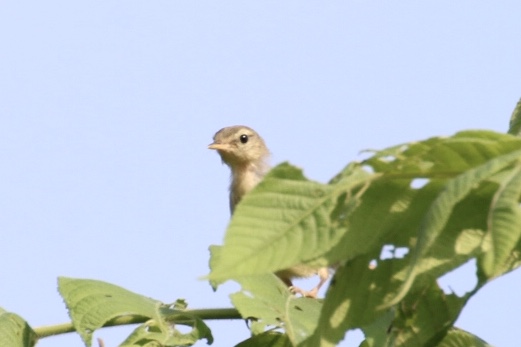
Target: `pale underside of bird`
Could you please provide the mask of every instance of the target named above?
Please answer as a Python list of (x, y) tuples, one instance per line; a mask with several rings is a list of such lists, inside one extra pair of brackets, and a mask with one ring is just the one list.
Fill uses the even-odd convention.
[[(230, 208), (232, 215), (236, 206), (244, 195), (250, 191), (258, 184), (269, 169), (268, 161), (270, 153), (263, 139), (252, 129), (246, 126), (230, 126), (219, 130), (213, 137), (213, 142), (207, 148), (217, 150), (224, 164), (228, 165), (231, 170), (230, 201)], [(315, 269), (306, 265), (297, 265), (288, 269), (277, 271), (276, 274), (290, 289), (293, 293), (308, 297), (316, 298), (320, 288), (327, 280), (329, 276), (328, 268)], [(292, 285), (292, 278), (298, 278), (309, 277), (317, 274), (320, 276), (320, 283), (309, 291), (305, 291)]]

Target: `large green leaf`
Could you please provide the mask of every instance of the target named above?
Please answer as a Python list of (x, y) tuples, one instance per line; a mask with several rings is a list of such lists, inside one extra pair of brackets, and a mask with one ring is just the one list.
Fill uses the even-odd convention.
[(219, 258), (211, 261), (212, 265), (210, 279), (216, 281), (248, 275), (272, 272), (290, 267), (312, 259), (331, 248), (340, 238), (344, 230), (330, 223), (330, 215), (333, 211), (338, 195), (361, 185), (369, 175), (359, 168), (350, 173), (352, 180), (342, 180), (334, 185), (321, 184), (307, 180), (300, 170), (287, 164), (281, 164), (272, 170), (265, 178), (251, 193), (247, 194), (238, 206), (230, 223)]
[(36, 345), (37, 339), (36, 333), (32, 329), (26, 321), (16, 314), (8, 312), (0, 308), (0, 346), (19, 347), (32, 347)]

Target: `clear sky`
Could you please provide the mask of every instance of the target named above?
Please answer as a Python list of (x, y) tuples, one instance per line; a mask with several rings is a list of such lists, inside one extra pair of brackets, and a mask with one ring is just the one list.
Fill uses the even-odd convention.
[[(214, 293), (206, 282), (196, 279), (208, 272), (208, 245), (221, 243), (229, 217), (227, 197), (228, 171), (215, 152), (206, 149), (216, 131), (225, 126), (241, 124), (253, 127), (263, 136), (272, 152), (272, 164), (287, 160), (303, 168), (307, 177), (325, 183), (350, 161), (361, 159), (358, 152), (470, 129), (507, 130), (510, 115), (521, 94), (521, 1), (482, 2), (469, 1), (243, 1), (3, 1), (0, 5), (0, 228), (2, 237), (0, 277), (0, 306), (21, 315), (34, 327), (69, 321), (68, 315), (55, 287), (57, 276), (100, 279), (166, 302), (185, 297), (191, 308), (229, 307), (228, 294), (238, 287), (229, 283)], [(521, 271), (517, 271), (489, 284), (471, 300), (456, 324), (497, 346), (509, 346), (519, 337)], [(229, 346), (249, 336), (243, 321), (211, 323), (217, 346)], [(473, 286), (476, 277), (468, 269), (442, 283), (457, 290)], [(78, 336), (71, 334), (41, 341), (40, 347), (82, 346)], [(115, 346), (130, 330), (115, 328), (98, 332), (108, 346)]]

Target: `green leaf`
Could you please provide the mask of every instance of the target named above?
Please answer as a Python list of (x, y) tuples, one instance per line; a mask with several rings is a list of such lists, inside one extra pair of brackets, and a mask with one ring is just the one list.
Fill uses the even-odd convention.
[(36, 345), (37, 340), (37, 336), (36, 334), (25, 320), (16, 314), (8, 312), (0, 308), (0, 346), (19, 347), (32, 347)]
[(521, 210), (519, 204), (519, 198), (521, 195), (521, 165), (518, 164), (516, 167), (508, 172), (508, 176), (501, 183), (499, 188), (495, 194), (488, 215), (488, 230), (485, 237), (487, 248), (481, 259), (480, 265), (487, 277), (494, 277), (503, 273), (503, 264), (510, 258), (512, 251), (521, 238)]
[(123, 316), (142, 316), (159, 320), (159, 312), (160, 302), (134, 293), (115, 285), (100, 281), (94, 280), (74, 279), (70, 278), (60, 277), (58, 280), (60, 293), (64, 299), (75, 328), (80, 335), (87, 346), (91, 346), (92, 335), (95, 330), (100, 328), (106, 323), (112, 319)]
[(508, 133), (512, 135), (519, 136), (521, 136), (521, 99), (519, 100), (515, 108), (511, 117), (510, 122)]
[(345, 230), (330, 224), (330, 217), (339, 194), (347, 192), (365, 182), (369, 174), (359, 168), (351, 174), (354, 178), (348, 181), (341, 180), (337, 184), (327, 185), (309, 181), (303, 176), (302, 171), (288, 164), (281, 164), (269, 172), (262, 182), (251, 192), (247, 194), (238, 206), (230, 223), (219, 259), (211, 261), (212, 270), (209, 276), (211, 280), (220, 280), (249, 275), (273, 272), (306, 262), (325, 252), (337, 242)]
[[(123, 344), (123, 346), (144, 346), (148, 343), (157, 342), (164, 346), (186, 346), (194, 344), (197, 340), (205, 338), (210, 343), (214, 340), (210, 331), (201, 319), (185, 311), (186, 303), (183, 299), (171, 305), (166, 305), (156, 300), (142, 296), (115, 285), (100, 281), (94, 280), (74, 279), (61, 277), (59, 281), (59, 291), (64, 299), (74, 326), (87, 346), (91, 346), (93, 332), (117, 318), (137, 318), (141, 321), (147, 321), (144, 325), (137, 328)], [(193, 329), (188, 333), (181, 333), (175, 327), (175, 323), (186, 325)]]
[(274, 347), (292, 347), (293, 345), (289, 339), (287, 335), (275, 332), (266, 332), (254, 336), (236, 345), (235, 347), (263, 347), (267, 346)]
[(240, 292), (230, 295), (233, 304), (239, 311), (242, 317), (249, 319), (253, 319), (257, 325), (277, 327), (284, 328), (290, 341), (295, 345), (306, 338), (311, 335), (317, 326), (317, 322), (322, 305), (318, 300), (307, 298), (298, 298), (291, 294), (286, 285), (274, 275), (270, 274), (266, 275), (252, 276), (241, 278), (237, 281), (243, 286)]
[(476, 336), (463, 330), (457, 328), (453, 328), (448, 331), (448, 333), (438, 346), (439, 347), (492, 347), (492, 346)]

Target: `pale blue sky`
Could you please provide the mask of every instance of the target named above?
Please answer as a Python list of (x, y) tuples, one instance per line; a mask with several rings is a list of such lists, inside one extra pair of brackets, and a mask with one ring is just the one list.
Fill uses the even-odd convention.
[[(229, 215), (227, 199), (228, 172), (215, 153), (206, 149), (217, 129), (238, 123), (253, 127), (264, 137), (273, 154), (272, 164), (287, 160), (303, 168), (308, 177), (325, 183), (349, 161), (360, 159), (359, 151), (475, 128), (506, 131), (511, 112), (521, 96), (521, 3), (517, 1), (487, 2), (464, 1), (396, 2), (343, 1), (314, 2), (308, 1), (61, 1), (4, 1), (0, 5), (0, 231), (3, 235), (0, 306), (23, 316), (33, 327), (69, 321), (56, 287), (57, 276), (101, 279), (166, 302), (185, 297), (192, 308), (229, 306), (228, 294), (238, 287), (227, 284), (214, 294), (207, 283), (196, 279), (207, 273), (208, 245), (221, 243)], [(515, 272), (490, 284), (471, 300), (457, 324), (497, 346), (510, 346), (518, 337), (518, 314), (521, 310), (521, 273)], [(243, 321), (211, 323), (217, 346), (229, 346), (249, 336)], [(79, 338), (73, 334), (41, 341), (40, 347), (82, 346)], [(98, 335), (114, 347), (130, 329), (103, 329)], [(474, 284), (469, 270), (444, 284), (457, 289)]]

